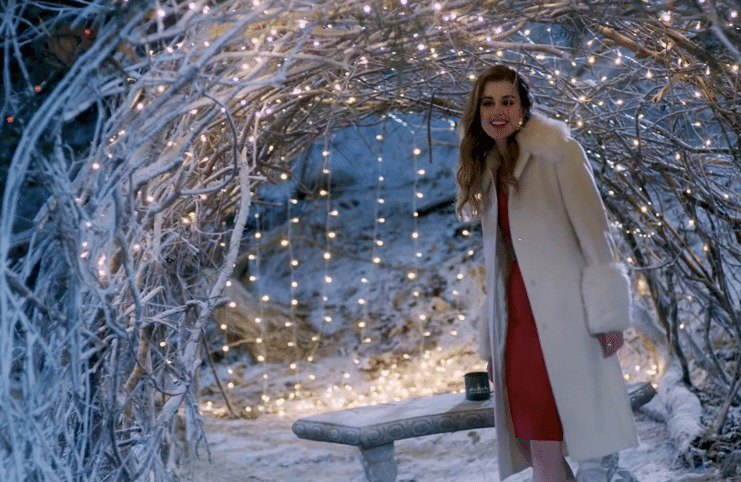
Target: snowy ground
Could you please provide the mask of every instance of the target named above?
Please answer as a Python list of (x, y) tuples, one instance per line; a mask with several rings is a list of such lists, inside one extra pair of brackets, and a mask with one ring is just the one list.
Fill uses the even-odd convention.
[[(237, 420), (206, 417), (206, 425), (211, 453), (211, 464), (204, 460), (198, 463), (192, 475), (195, 482), (365, 482), (357, 450), (353, 447), (298, 439), (291, 431), (292, 417), (273, 415), (253, 420)], [(399, 468), (398, 482), (471, 482), (498, 481), (495, 429), (480, 429), (473, 431), (434, 435), (396, 442), (396, 455)], [(675, 450), (668, 438), (666, 427), (657, 417), (663, 409), (656, 399), (635, 414), (641, 445), (620, 453), (620, 468), (628, 469), (639, 482), (715, 481), (720, 479), (708, 471), (690, 471), (675, 460)], [(525, 482), (530, 480), (530, 469), (508, 479), (512, 482)]]
[[(481, 251), (475, 232), (468, 236), (448, 205), (414, 218), (410, 205), (430, 206), (454, 192), (451, 169), (455, 161), (454, 134), (443, 132), (444, 127), (432, 137), (445, 145), (436, 148), (430, 164), (424, 144), (404, 129), (385, 134), (382, 151), (375, 152), (373, 129), (364, 130), (364, 139), (340, 138), (332, 154), (333, 184), (330, 204), (321, 200), (296, 206), (289, 217), (308, 212), (292, 227), (295, 238), (311, 237), (321, 245), (332, 230), (331, 263), (323, 259), (322, 250), (306, 245), (292, 256), (301, 259), (297, 269), (288, 269), (290, 257), (285, 250), (267, 248), (262, 252), (260, 280), (252, 289), (269, 295), (272, 302), (288, 306), (292, 295), (307, 304), (309, 313), (302, 329), (313, 326), (318, 341), (311, 352), (294, 361), (253, 363), (235, 348), (218, 365), (218, 373), (236, 413), (246, 418), (227, 418), (224, 400), (208, 367), (201, 369), (202, 409), (212, 462), (203, 454), (189, 476), (194, 482), (364, 482), (356, 447), (300, 440), (290, 430), (295, 419), (322, 411), (462, 390), (464, 372), (485, 368), (475, 352), (474, 331), (470, 323), (482, 292)], [(398, 482), (469, 482), (498, 480), (495, 430), (485, 429), (397, 441)], [(666, 409), (657, 397), (635, 413), (641, 446), (620, 452), (620, 465), (641, 482), (708, 481), (721, 480), (709, 469), (690, 470), (679, 461), (665, 426)], [(620, 351), (621, 364), (631, 381), (650, 381), (655, 373), (654, 362), (641, 349), (639, 338), (629, 332), (626, 345)], [(262, 323), (262, 353), (255, 344), (250, 353), (276, 357), (277, 344), (266, 346), (270, 340), (301, 338), (301, 333), (267, 333)], [(262, 239), (286, 235), (280, 214), (273, 213), (273, 226)], [(513, 482), (530, 481), (530, 472), (526, 471), (507, 480)], [(379, 152), (384, 162), (375, 165), (362, 159), (375, 159)], [(410, 153), (417, 145), (421, 150), (416, 162)], [(370, 262), (375, 255), (383, 257), (383, 263)], [(383, 239), (383, 246), (374, 246), (373, 239)], [(296, 282), (295, 290), (288, 287), (290, 279)], [(385, 176), (382, 185), (377, 182), (378, 174)], [(380, 215), (385, 223), (373, 223)], [(329, 275), (332, 283), (321, 283)], [(268, 212), (264, 222), (271, 224)]]

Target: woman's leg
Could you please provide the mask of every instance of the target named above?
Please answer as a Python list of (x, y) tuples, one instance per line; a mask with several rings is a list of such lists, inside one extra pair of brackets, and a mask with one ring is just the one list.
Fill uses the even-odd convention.
[(531, 440), (530, 443), (533, 472), (532, 482), (566, 482), (575, 480), (572, 472), (565, 460), (562, 454), (562, 441), (545, 441)]

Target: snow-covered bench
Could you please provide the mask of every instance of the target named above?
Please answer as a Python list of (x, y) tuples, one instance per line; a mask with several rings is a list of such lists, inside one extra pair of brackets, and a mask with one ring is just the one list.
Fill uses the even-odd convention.
[[(494, 410), (493, 399), (481, 401), (468, 401), (463, 393), (454, 393), (355, 408), (320, 414), (299, 419), (291, 427), (298, 438), (356, 446), (360, 449), (363, 468), (368, 482), (395, 482), (398, 468), (394, 456), (394, 441), (428, 435), (474, 429), (494, 427)], [(634, 410), (651, 400), (655, 392), (649, 383), (629, 388), (631, 404)]]

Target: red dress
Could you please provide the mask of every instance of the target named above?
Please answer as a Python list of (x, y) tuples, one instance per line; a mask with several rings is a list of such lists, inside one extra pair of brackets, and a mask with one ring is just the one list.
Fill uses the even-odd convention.
[[(545, 364), (532, 310), (528, 298), (523, 278), (516, 259), (512, 263), (507, 282), (508, 323), (505, 356), (505, 380), (510, 410), (516, 437), (529, 440), (563, 440), (563, 431)], [(498, 183), (499, 227), (507, 240), (511, 237), (509, 224), (507, 190)]]

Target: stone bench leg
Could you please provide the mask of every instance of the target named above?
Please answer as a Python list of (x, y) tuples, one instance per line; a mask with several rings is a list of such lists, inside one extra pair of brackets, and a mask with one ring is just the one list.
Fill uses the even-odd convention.
[(373, 447), (359, 447), (362, 459), (361, 460), (364, 471), (368, 482), (395, 482), (397, 474), (397, 465), (394, 456), (394, 443), (392, 442), (387, 444)]

